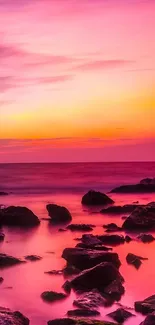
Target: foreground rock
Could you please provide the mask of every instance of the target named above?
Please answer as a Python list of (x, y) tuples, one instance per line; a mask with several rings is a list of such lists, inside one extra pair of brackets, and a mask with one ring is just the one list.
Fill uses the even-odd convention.
[(51, 221), (54, 223), (59, 223), (70, 222), (72, 219), (72, 217), (68, 209), (65, 207), (54, 204), (49, 204), (46, 206), (49, 216), (51, 217)]
[(67, 315), (73, 317), (86, 317), (95, 316), (99, 316), (100, 314), (101, 313), (96, 310), (92, 309), (93, 310), (89, 309), (74, 309), (76, 310), (71, 310), (67, 312)]
[(85, 293), (79, 297), (75, 300), (74, 299), (73, 305), (79, 308), (86, 309), (93, 309), (97, 308), (101, 306), (106, 306), (107, 304), (107, 300), (102, 296), (98, 290), (94, 289), (94, 290)]
[(37, 261), (42, 259), (42, 257), (35, 255), (29, 255), (25, 256), (25, 259), (31, 261)]
[(141, 313), (145, 315), (145, 314), (149, 314), (150, 313), (155, 312), (155, 295), (153, 295), (147, 298), (142, 301), (139, 301), (135, 302), (135, 309), (136, 311)]
[(128, 311), (122, 308), (118, 308), (117, 310), (113, 312), (108, 314), (107, 316), (108, 316), (114, 320), (119, 323), (124, 323), (124, 321), (131, 317), (135, 316), (135, 315)]
[(67, 226), (67, 230), (68, 229), (72, 231), (92, 231), (95, 226), (90, 224), (69, 224), (71, 225)]
[(147, 230), (155, 228), (155, 207), (154, 203), (151, 203), (143, 207), (139, 207), (134, 210), (131, 214), (124, 222), (122, 227), (123, 229), (132, 231), (143, 230), (147, 231)]
[(42, 293), (41, 296), (42, 299), (48, 302), (52, 302), (60, 300), (62, 300), (67, 297), (67, 295), (63, 293), (60, 293), (52, 291), (46, 291)]
[(0, 241), (3, 241), (5, 237), (6, 236), (2, 233), (0, 233)]
[(105, 209), (102, 209), (100, 212), (103, 214), (127, 214), (133, 212), (137, 206), (137, 204), (126, 204), (128, 205), (120, 206), (112, 206)]
[(122, 231), (122, 228), (118, 226), (114, 223), (109, 223), (111, 224), (103, 225), (103, 228), (107, 229), (106, 230), (106, 232), (113, 232)]
[(133, 185), (125, 185), (115, 188), (110, 192), (113, 193), (148, 193), (155, 192), (155, 183), (154, 179), (143, 179), (145, 180), (141, 180), (140, 183)]
[(118, 245), (122, 244), (126, 241), (125, 240), (124, 236), (122, 236), (115, 234), (111, 234), (113, 235), (100, 235), (96, 237), (105, 245), (115, 246)]
[(127, 263), (133, 265), (134, 265), (138, 270), (141, 265), (142, 263), (142, 260), (147, 260), (149, 259), (139, 256), (135, 255), (131, 253), (129, 253), (126, 257), (126, 259)]
[(124, 293), (125, 291), (121, 281), (118, 279), (117, 279), (113, 281), (105, 288), (104, 292), (109, 299), (109, 301), (113, 302), (114, 301), (119, 301), (121, 297)]
[(11, 206), (0, 210), (0, 223), (3, 225), (12, 226), (27, 227), (31, 227), (39, 225), (40, 222), (38, 218), (32, 211), (25, 207), (17, 206)]
[(151, 314), (146, 317), (146, 319), (139, 325), (154, 325), (155, 323), (155, 313), (151, 313)]
[(24, 263), (24, 261), (22, 261), (22, 260), (15, 257), (4, 254), (0, 254), (0, 268), (3, 268), (11, 266), (22, 263)]
[(85, 205), (89, 206), (102, 205), (107, 205), (112, 204), (115, 202), (105, 194), (103, 193), (91, 190), (92, 191), (87, 192), (82, 198), (82, 204)]
[[(110, 263), (107, 262), (99, 264), (98, 265), (90, 269), (88, 269), (82, 272), (70, 281), (72, 287), (77, 291), (89, 291), (93, 289), (97, 289), (100, 293), (104, 294), (107, 287), (112, 284), (113, 281), (118, 281), (121, 285), (123, 281), (124, 281), (122, 277), (117, 268)], [(108, 293), (106, 293), (107, 295), (108, 297)], [(121, 291), (120, 294), (121, 296)]]
[(30, 322), (29, 319), (24, 316), (24, 315), (17, 311), (13, 312), (10, 309), (6, 308), (0, 307), (0, 324), (3, 325), (29, 325)]
[(89, 320), (81, 319), (80, 321), (77, 319), (65, 318), (61, 318), (63, 319), (57, 319), (49, 321), (48, 322), (47, 324), (50, 325), (116, 325), (116, 323), (115, 323), (104, 321), (93, 319), (87, 319)]
[(91, 268), (102, 262), (111, 262), (114, 266), (119, 267), (121, 264), (117, 253), (101, 251), (91, 250), (79, 248), (66, 248), (63, 252), (62, 257), (71, 265), (75, 266), (77, 269), (82, 270)]
[(137, 238), (143, 242), (144, 243), (149, 243), (155, 240), (155, 237), (154, 239), (153, 235), (149, 234), (140, 234)]

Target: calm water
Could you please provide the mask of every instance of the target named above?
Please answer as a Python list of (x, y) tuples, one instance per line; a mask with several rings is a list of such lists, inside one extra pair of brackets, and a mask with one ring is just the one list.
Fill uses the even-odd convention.
[[(127, 183), (134, 183), (145, 177), (155, 177), (155, 163), (97, 163), (95, 164), (87, 163), (85, 164), (34, 164), (0, 165), (0, 190), (6, 190), (12, 193), (6, 197), (0, 197), (0, 204), (13, 205), (23, 205), (28, 207), (34, 211), (40, 218), (47, 217), (46, 204), (52, 202), (64, 205), (70, 209), (73, 217), (73, 222), (81, 223), (80, 222), (97, 224), (93, 233), (99, 234), (103, 233), (102, 225), (113, 221), (119, 225), (123, 224), (120, 216), (103, 216), (99, 214), (92, 214), (92, 210), (83, 209), (80, 202), (82, 194), (88, 189), (92, 188), (101, 190), (107, 192), (115, 186)], [(72, 247), (76, 245), (74, 238), (82, 235), (77, 232), (72, 233), (69, 231), (62, 233), (58, 232), (58, 228), (49, 225), (47, 221), (42, 220), (39, 227), (30, 231), (22, 231), (18, 229), (3, 228), (6, 237), (4, 242), (0, 244), (0, 251), (9, 254), (19, 257), (23, 257), (29, 254), (36, 254), (43, 257), (42, 261), (31, 262), (3, 270), (0, 270), (0, 276), (4, 277), (4, 281), (0, 287), (1, 292), (0, 299), (0, 306), (9, 307), (14, 310), (19, 310), (25, 314), (31, 321), (31, 325), (41, 325), (46, 324), (49, 319), (65, 316), (67, 311), (74, 308), (72, 303), (76, 293), (72, 293), (67, 299), (60, 303), (48, 304), (41, 300), (40, 295), (44, 290), (54, 290), (61, 291), (61, 287), (65, 280), (63, 276), (52, 276), (43, 273), (52, 269), (60, 269), (65, 265), (65, 261), (61, 258), (62, 252), (65, 247)], [(122, 265), (120, 270), (125, 279), (125, 294), (122, 298), (121, 303), (128, 306), (133, 307), (134, 301), (145, 298), (149, 295), (155, 294), (155, 268), (154, 259), (155, 243), (145, 244), (135, 242), (114, 248), (119, 254)], [(151, 201), (155, 201), (155, 194), (137, 195), (128, 195), (112, 194), (111, 197), (119, 204), (131, 203), (138, 200), (141, 203), (147, 203)], [(125, 259), (128, 251), (148, 258), (148, 261), (144, 261), (142, 265), (138, 271), (131, 266), (127, 265)], [(139, 313), (136, 318), (132, 318), (125, 323), (128, 325), (138, 325), (143, 318)], [(108, 319), (105, 315), (110, 311), (114, 310), (118, 307), (114, 305), (110, 308), (101, 308), (101, 319)]]

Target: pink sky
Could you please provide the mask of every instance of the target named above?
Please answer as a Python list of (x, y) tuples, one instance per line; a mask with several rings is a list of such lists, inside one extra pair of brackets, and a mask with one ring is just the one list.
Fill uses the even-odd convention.
[(0, 162), (37, 161), (88, 161), (155, 160), (155, 133), (154, 129), (155, 111), (155, 21), (154, 17), (155, 7), (155, 0), (85, 0), (81, 1), (71, 0), (0, 0), (0, 146)]

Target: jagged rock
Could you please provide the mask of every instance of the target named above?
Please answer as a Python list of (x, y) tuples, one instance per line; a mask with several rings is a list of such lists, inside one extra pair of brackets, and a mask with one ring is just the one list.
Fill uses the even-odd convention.
[(101, 242), (105, 245), (115, 246), (118, 245), (123, 244), (125, 241), (124, 236), (122, 236), (115, 234), (111, 234), (113, 235), (101, 235), (97, 236), (100, 241), (101, 239)]
[(86, 309), (91, 309), (98, 308), (100, 306), (106, 306), (107, 304), (107, 300), (102, 296), (98, 290), (94, 289), (93, 291), (87, 292), (80, 296), (75, 300), (74, 299), (73, 305), (79, 308)]
[(142, 301), (136, 301), (135, 304), (135, 309), (136, 311), (141, 313), (145, 315), (145, 314), (149, 314), (150, 313), (155, 312), (155, 295), (153, 295), (147, 298)]
[(112, 204), (115, 202), (110, 198), (106, 195), (106, 194), (92, 190), (91, 190), (85, 194), (82, 198), (82, 204), (85, 205), (91, 206), (98, 205), (105, 205)]
[(56, 301), (61, 300), (67, 297), (67, 295), (63, 293), (60, 293), (52, 291), (46, 291), (42, 293), (41, 296), (42, 299), (48, 302), (52, 302)]
[(155, 312), (154, 312), (150, 314), (146, 317), (146, 319), (139, 325), (154, 325), (155, 323)]
[(87, 317), (94, 316), (98, 316), (100, 315), (100, 311), (99, 313), (98, 311), (93, 309), (94, 310), (88, 309), (74, 309), (76, 310), (71, 310), (67, 312), (67, 315), (73, 317)]
[(37, 261), (42, 259), (42, 257), (35, 255), (29, 255), (25, 256), (25, 259), (31, 261)]
[(63, 285), (62, 287), (64, 291), (68, 294), (70, 294), (71, 290), (71, 285), (69, 281), (67, 280)]
[(100, 212), (103, 214), (127, 214), (132, 212), (137, 206), (137, 204), (127, 204), (123, 206), (111, 206), (105, 209), (102, 209)]
[(27, 227), (31, 227), (39, 225), (40, 222), (38, 218), (32, 211), (25, 207), (17, 206), (11, 206), (0, 210), (0, 223), (3, 225), (12, 226)]
[(65, 207), (54, 204), (49, 204), (46, 206), (49, 216), (51, 217), (51, 221), (54, 223), (59, 223), (70, 222), (72, 219), (72, 217), (68, 209)]
[(6, 236), (2, 233), (0, 233), (0, 241), (3, 241), (5, 237)]
[(103, 225), (103, 228), (107, 229), (106, 230), (106, 232), (113, 232), (122, 231), (122, 228), (118, 226), (114, 223), (109, 223), (111, 224)]
[(101, 320), (91, 319), (89, 318), (88, 320), (84, 319), (77, 319), (73, 318), (75, 319), (67, 318), (63, 318), (61, 319), (57, 319), (48, 321), (47, 325), (116, 325), (116, 323), (109, 322)]
[(124, 323), (124, 321), (131, 317), (135, 316), (135, 315), (128, 311), (122, 308), (118, 308), (116, 311), (112, 312), (107, 315), (108, 316), (114, 320), (119, 323)]
[(90, 224), (69, 224), (71, 225), (67, 226), (67, 230), (68, 229), (72, 231), (92, 231), (95, 226)]
[(153, 235), (149, 234), (141, 234), (136, 238), (140, 239), (143, 243), (149, 243), (155, 240), (155, 237), (154, 239)]
[(22, 260), (15, 257), (0, 253), (0, 268), (3, 268), (11, 266), (22, 263), (24, 263), (24, 261), (22, 261)]
[(67, 248), (65, 249), (64, 250), (62, 256), (69, 264), (74, 266), (79, 269), (82, 270), (86, 269), (91, 268), (96, 265), (102, 262), (110, 262), (117, 267), (119, 267), (121, 264), (117, 253), (101, 251), (91, 250), (79, 248)]
[(141, 260), (147, 260), (147, 258), (146, 258), (132, 254), (133, 253), (129, 253), (126, 257), (126, 260), (128, 264), (132, 264), (133, 265), (138, 269), (142, 263)]
[(24, 316), (24, 315), (17, 311), (13, 312), (10, 309), (6, 308), (0, 307), (0, 324), (3, 325), (29, 325), (30, 322), (29, 319)]
[(149, 204), (143, 207), (139, 207), (134, 210), (131, 214), (124, 222), (122, 226), (123, 229), (133, 231), (141, 230), (145, 230), (145, 231), (150, 229), (155, 228), (155, 207), (152, 202)]
[(104, 292), (108, 297), (110, 301), (119, 301), (121, 297), (124, 293), (125, 292), (124, 288), (122, 284), (122, 280), (121, 282), (120, 279), (117, 279), (113, 281), (105, 288)]

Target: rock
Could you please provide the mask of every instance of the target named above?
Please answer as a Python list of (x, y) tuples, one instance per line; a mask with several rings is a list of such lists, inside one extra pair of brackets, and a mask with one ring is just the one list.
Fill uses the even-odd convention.
[(155, 184), (153, 180), (150, 182), (145, 181), (147, 180), (144, 180), (140, 181), (140, 183), (132, 185), (125, 185), (118, 187), (115, 188), (111, 190), (111, 193), (148, 193), (155, 192)]
[(90, 224), (69, 224), (71, 225), (67, 226), (67, 230), (68, 229), (72, 231), (92, 231), (95, 226)]
[(74, 266), (69, 264), (69, 262), (66, 267), (63, 269), (63, 273), (65, 276), (76, 275), (80, 273), (80, 270)]
[(149, 243), (155, 240), (155, 238), (150, 234), (141, 234), (136, 238), (140, 239), (143, 243)]
[(80, 240), (82, 240), (82, 243), (88, 245), (90, 247), (94, 247), (94, 245), (101, 245), (103, 244), (101, 240), (97, 238), (98, 237), (91, 234), (84, 234)]
[(107, 315), (108, 316), (114, 320), (119, 323), (124, 323), (124, 321), (131, 317), (135, 316), (135, 315), (128, 311), (122, 308), (118, 308), (116, 311), (112, 312)]
[(115, 234), (111, 234), (113, 235), (101, 235), (97, 236), (100, 241), (101, 239), (101, 242), (105, 245), (115, 246), (118, 245), (123, 244), (125, 241), (124, 236), (122, 236)]
[(107, 300), (102, 296), (98, 290), (94, 289), (93, 291), (87, 292), (80, 296), (75, 300), (74, 299), (73, 305), (79, 308), (86, 309), (92, 309), (97, 308), (101, 306), (106, 306), (107, 304)]
[(122, 228), (117, 226), (115, 223), (109, 223), (111, 224), (103, 225), (103, 228), (107, 229), (106, 230), (106, 232), (113, 232), (122, 231)]
[(144, 178), (146, 179), (142, 179), (140, 182), (140, 184), (147, 185), (155, 185), (155, 178)]
[(0, 279), (0, 285), (4, 280), (1, 276)]
[(61, 300), (67, 297), (67, 295), (63, 293), (59, 293), (52, 291), (46, 291), (42, 293), (41, 296), (42, 299), (48, 302), (52, 302), (56, 301)]
[(116, 325), (116, 323), (113, 323), (101, 320), (91, 319), (89, 318), (88, 320), (82, 319), (78, 320), (80, 319), (73, 318), (75, 319), (67, 318), (63, 318), (61, 319), (57, 319), (48, 321), (47, 325)]
[(67, 280), (63, 285), (62, 287), (64, 291), (68, 294), (70, 294), (71, 290), (71, 285), (69, 281)]
[(0, 307), (0, 324), (3, 325), (29, 325), (30, 322), (29, 319), (24, 316), (24, 315), (17, 311), (13, 312), (10, 309), (6, 308)]
[(126, 235), (125, 238), (125, 242), (129, 243), (130, 242), (133, 240), (129, 235)]
[(120, 206), (112, 206), (105, 209), (102, 209), (100, 212), (103, 214), (127, 214), (132, 212), (137, 206), (137, 204), (126, 204), (128, 205)]
[(23, 263), (25, 262), (15, 257), (10, 256), (5, 254), (0, 253), (0, 268), (3, 268), (11, 266), (22, 263)]
[(146, 317), (146, 319), (139, 325), (154, 325), (155, 323), (155, 312), (154, 312), (150, 314)]
[(68, 248), (64, 249), (62, 256), (70, 265), (72, 265), (81, 270), (88, 269), (93, 267), (102, 262), (111, 262), (114, 266), (119, 267), (121, 264), (117, 253), (101, 251), (90, 250), (86, 249), (78, 248)]
[(135, 309), (136, 311), (141, 313), (145, 315), (146, 314), (150, 313), (155, 312), (155, 295), (153, 295), (147, 298), (142, 301), (139, 301), (135, 302)]
[(119, 279), (117, 279), (113, 281), (105, 288), (104, 292), (110, 301), (119, 301), (121, 297), (124, 293), (125, 292), (124, 288), (122, 284), (122, 281)]
[(110, 251), (113, 249), (111, 247), (107, 247), (103, 245), (95, 245), (93, 246), (89, 245), (91, 246), (81, 243), (79, 243), (75, 246), (78, 248), (91, 249), (101, 251)]
[(100, 312), (96, 310), (92, 309), (94, 310), (88, 309), (74, 309), (76, 310), (71, 310), (67, 312), (67, 315), (73, 317), (85, 317), (96, 316), (100, 315)]
[(122, 282), (123, 282), (123, 279), (117, 268), (112, 264), (107, 262), (105, 262), (97, 265), (90, 269), (86, 269), (86, 270), (81, 272), (81, 273), (71, 280), (71, 285), (77, 292), (77, 290), (84, 291), (89, 291), (93, 289), (97, 289), (102, 293), (104, 293), (105, 288), (111, 284), (114, 280), (118, 280)]
[(138, 269), (142, 263), (141, 260), (147, 260), (147, 258), (146, 258), (132, 254), (133, 253), (129, 253), (126, 257), (126, 260), (128, 264), (132, 264), (133, 265)]
[(6, 192), (0, 191), (0, 196), (7, 196), (9, 194)]
[(0, 241), (3, 241), (5, 237), (6, 236), (2, 233), (0, 233)]
[(44, 272), (45, 274), (54, 275), (62, 275), (63, 273), (63, 271), (61, 270), (50, 270), (52, 271), (48, 271)]
[(59, 228), (58, 232), (59, 230), (59, 232), (63, 232), (67, 231), (67, 229)]
[(72, 219), (72, 217), (68, 209), (65, 207), (54, 204), (49, 204), (46, 206), (49, 216), (51, 217), (51, 221), (54, 223), (59, 223), (70, 222)]
[(93, 190), (92, 190), (88, 192), (82, 197), (82, 204), (85, 205), (91, 206), (98, 205), (105, 205), (112, 204), (115, 202), (105, 194), (100, 192), (97, 192)]
[(122, 228), (126, 230), (133, 231), (145, 230), (145, 231), (150, 229), (155, 228), (155, 208), (153, 205), (149, 204), (147, 206), (141, 207), (136, 208), (131, 214), (124, 222), (122, 226)]
[(42, 259), (42, 257), (35, 255), (29, 255), (25, 256), (25, 259), (31, 261), (37, 261)]
[(26, 227), (30, 227), (39, 225), (40, 222), (38, 218), (32, 211), (25, 207), (17, 206), (11, 206), (0, 210), (0, 222), (2, 225), (13, 226)]

